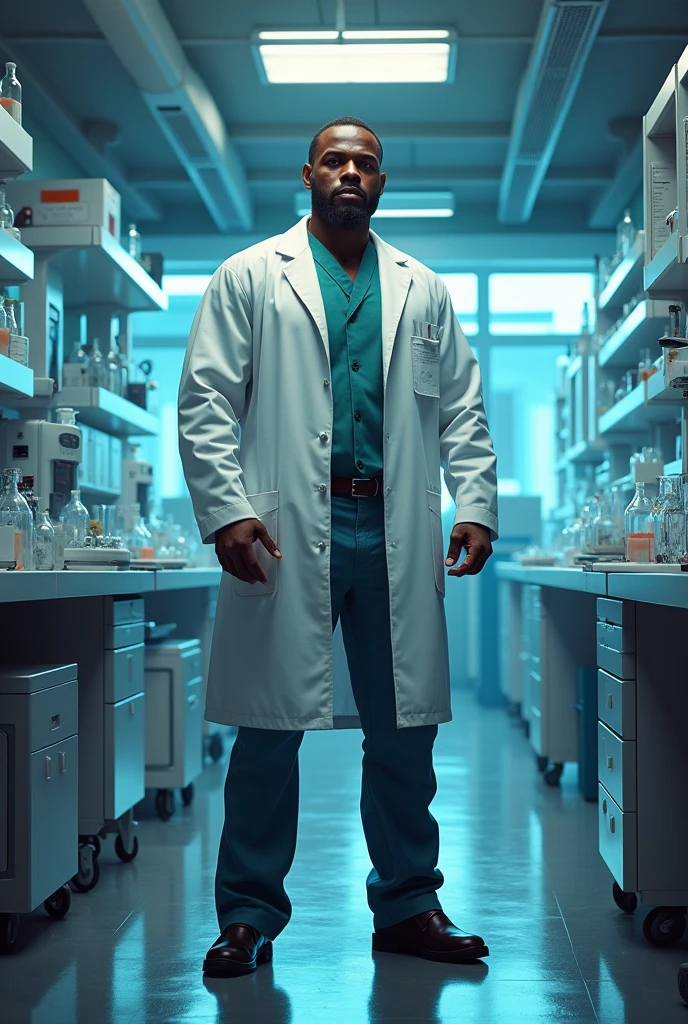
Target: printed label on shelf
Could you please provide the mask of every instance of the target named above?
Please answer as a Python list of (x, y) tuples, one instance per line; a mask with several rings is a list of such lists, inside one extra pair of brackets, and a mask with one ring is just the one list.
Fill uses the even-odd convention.
[(76, 203), (55, 203), (39, 204), (34, 211), (33, 220), (34, 225), (58, 225), (81, 224), (89, 222), (89, 204), (84, 202)]
[(676, 185), (675, 167), (652, 162), (651, 167), (651, 209), (652, 213), (651, 236), (651, 256), (654, 257), (664, 244), (672, 232), (666, 222), (667, 217), (675, 207)]

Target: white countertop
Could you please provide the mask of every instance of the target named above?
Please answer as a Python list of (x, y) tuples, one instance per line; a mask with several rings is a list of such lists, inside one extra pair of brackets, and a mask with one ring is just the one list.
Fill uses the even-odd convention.
[(604, 596), (607, 592), (607, 575), (603, 573), (584, 572), (582, 568), (568, 567), (549, 567), (525, 566), (512, 562), (499, 562), (494, 569), (499, 579), (569, 590), (581, 591)]
[(688, 608), (688, 573), (654, 575), (650, 574), (617, 573), (608, 575), (608, 596), (641, 602), (680, 608)]
[(108, 572), (89, 571), (21, 572), (0, 572), (0, 603), (128, 594), (144, 594), (153, 592), (214, 587), (219, 585), (222, 570), (218, 568), (145, 571), (136, 570)]

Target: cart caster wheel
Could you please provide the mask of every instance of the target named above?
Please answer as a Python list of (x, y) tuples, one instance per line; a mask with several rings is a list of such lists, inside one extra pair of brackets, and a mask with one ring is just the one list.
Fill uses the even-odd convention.
[(83, 892), (91, 891), (98, 883), (100, 876), (99, 864), (95, 846), (90, 842), (79, 845), (79, 871), (71, 878), (71, 885), (76, 891)]
[(184, 806), (189, 806), (193, 802), (194, 798), (194, 784), (190, 783), (189, 785), (181, 789), (181, 793), (182, 801)]
[(544, 773), (549, 765), (549, 758), (542, 756), (536, 756), (536, 760), (537, 768), (540, 773)]
[(677, 981), (678, 985), (679, 993), (684, 1002), (688, 1003), (688, 963), (684, 963), (679, 966)]
[(134, 835), (131, 851), (127, 851), (120, 835), (118, 834), (115, 839), (114, 849), (117, 856), (123, 863), (130, 863), (137, 857), (139, 850), (138, 838)]
[(19, 915), (11, 913), (0, 914), (0, 953), (8, 953), (12, 952), (18, 938), (19, 932)]
[(612, 893), (615, 904), (621, 911), (627, 914), (633, 914), (637, 908), (638, 904), (636, 892), (626, 892), (622, 890), (616, 882), (614, 881)]
[(686, 909), (679, 907), (657, 907), (646, 916), (643, 923), (643, 932), (648, 943), (660, 947), (672, 945), (679, 941), (686, 929)]
[(68, 884), (65, 884), (53, 893), (44, 903), (44, 907), (49, 916), (58, 920), (64, 918), (70, 909), (71, 903), (71, 892)]
[(98, 835), (94, 835), (90, 840), (95, 849), (96, 856), (99, 857), (101, 853), (102, 847), (101, 840)]
[(208, 753), (212, 760), (216, 762), (222, 758), (224, 751), (224, 746), (222, 738), (219, 733), (214, 733), (210, 738), (208, 746)]
[(167, 821), (173, 816), (175, 808), (175, 802), (174, 791), (167, 789), (159, 789), (156, 794), (155, 801), (155, 806), (157, 814), (163, 821)]
[(556, 763), (545, 769), (543, 776), (545, 781), (549, 786), (554, 787), (558, 786), (563, 772), (563, 763)]

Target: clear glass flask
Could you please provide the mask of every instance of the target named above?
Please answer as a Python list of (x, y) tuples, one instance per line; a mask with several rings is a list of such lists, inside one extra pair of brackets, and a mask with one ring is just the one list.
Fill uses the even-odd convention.
[(91, 347), (91, 351), (87, 376), (89, 385), (93, 387), (107, 387), (107, 368), (106, 361), (100, 347), (100, 343), (98, 338), (94, 338)]
[(0, 82), (0, 104), (21, 126), (22, 120), (22, 87), (16, 77), (16, 69), (17, 65), (13, 62), (6, 62), (6, 71), (5, 75)]
[(620, 546), (621, 541), (613, 515), (611, 497), (604, 493), (599, 500), (597, 514), (593, 521), (593, 546), (596, 553), (608, 553), (610, 549)]
[(628, 561), (645, 563), (654, 561), (654, 538), (653, 504), (645, 494), (645, 484), (640, 482), (636, 484), (636, 492), (625, 513), (625, 535), (626, 557)]
[(140, 504), (136, 503), (131, 506), (131, 513), (133, 525), (132, 529), (129, 534), (127, 545), (131, 552), (131, 557), (136, 559), (147, 558), (152, 558), (154, 554), (153, 541), (152, 536), (146, 525), (145, 521), (141, 514)]
[(666, 561), (677, 564), (685, 557), (686, 531), (686, 510), (684, 502), (684, 482), (688, 477), (676, 476), (670, 476), (670, 480), (668, 498), (664, 510), (664, 523), (667, 551)]
[(34, 525), (33, 516), (27, 502), (19, 491), (18, 486), (23, 477), (21, 469), (4, 469), (2, 474), (3, 484), (3, 490), (0, 499), (0, 524), (5, 525), (13, 525), (15, 530), (15, 549), (14, 553), (17, 570), (30, 570), (34, 568)]
[(81, 345), (80, 341), (75, 341), (71, 352), (63, 365), (62, 381), (63, 387), (82, 386), (88, 386), (89, 380), (89, 357)]
[(658, 495), (653, 506), (653, 517), (655, 540), (655, 562), (660, 563), (668, 562), (668, 548), (665, 529), (665, 511), (669, 496), (670, 488), (670, 478), (662, 475), (659, 479), (659, 486)]
[(64, 528), (64, 548), (77, 547), (83, 547), (85, 538), (88, 532), (89, 524), (89, 512), (80, 499), (80, 490), (71, 490), (71, 500), (64, 506), (59, 518)]
[(15, 300), (10, 298), (4, 298), (4, 306), (6, 317), (7, 327), (9, 331), (10, 335), (19, 335), (19, 330), (15, 313)]
[(52, 571), (55, 567), (55, 531), (49, 516), (48, 509), (44, 513), (39, 513), (35, 525), (35, 566), (38, 571)]
[(12, 209), (7, 200), (6, 189), (6, 182), (0, 179), (0, 228), (7, 230), (9, 233), (14, 234), (13, 226), (14, 224), (14, 214)]

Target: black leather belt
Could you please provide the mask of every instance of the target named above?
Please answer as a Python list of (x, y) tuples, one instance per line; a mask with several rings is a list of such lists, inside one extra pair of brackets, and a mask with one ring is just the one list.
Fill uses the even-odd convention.
[(348, 478), (331, 476), (331, 496), (343, 496), (353, 498), (373, 498), (382, 496), (383, 490), (383, 477), (367, 478)]

